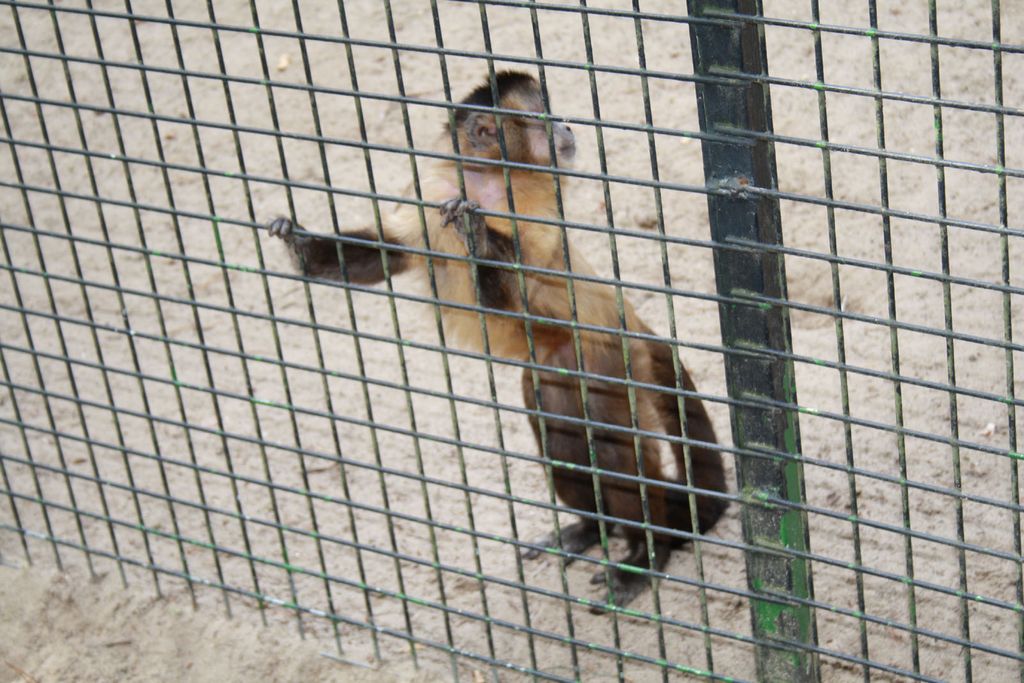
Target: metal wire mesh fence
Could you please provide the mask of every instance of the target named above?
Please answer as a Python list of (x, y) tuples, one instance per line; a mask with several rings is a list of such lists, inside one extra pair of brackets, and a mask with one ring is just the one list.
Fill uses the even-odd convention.
[[(1019, 462), (1020, 327), (1024, 320), (1021, 216), (1024, 208), (1024, 9), (1018, 3), (777, 0), (620, 2), (492, 0), (339, 3), (0, 0), (0, 368), (0, 562), (86, 568), (197, 606), (219, 602), (234, 618), (288, 621), (347, 660), (370, 663), (405, 656), (472, 678), (787, 680), (1024, 680), (1024, 609)], [(487, 221), (551, 226), (595, 267), (546, 270), (510, 257), (518, 282), (552, 276), (569, 295), (600, 284), (613, 293), (622, 325), (596, 328), (577, 312), (555, 321), (532, 310), (505, 312), (520, 324), (557, 326), (580, 345), (587, 334), (615, 334), (626, 370), (613, 378), (572, 363), (555, 368), (583, 393), (579, 423), (593, 455), (604, 431), (626, 441), (639, 462), (610, 473), (539, 447), (530, 426), (555, 417), (544, 405), (523, 405), (517, 373), (551, 374), (532, 338), (525, 358), (490, 352), (486, 323), (482, 350), (450, 343), (436, 274), (445, 250), (398, 246), (383, 254), (429, 256), (425, 283), (397, 274), (379, 287), (304, 277), (265, 228), (282, 214), (342, 244), (381, 249), (382, 226), (395, 206), (433, 217), (440, 203), (423, 191), (427, 163), (468, 160), (463, 151), (431, 147), (466, 95), (504, 67), (536, 75), (544, 96), (540, 120), (554, 151), (556, 122), (576, 130), (577, 164), (551, 172), (556, 207), (549, 215), (481, 210)], [(534, 540), (577, 519), (556, 495), (553, 480), (571, 470), (601, 493), (610, 477), (641, 492), (643, 520), (582, 511), (601, 524), (600, 543), (588, 552)], [(651, 430), (636, 398), (656, 391), (680, 411), (702, 401), (718, 434), (729, 489), (707, 492), (694, 484), (691, 455), (707, 443), (688, 431)], [(692, 512), (696, 491), (731, 505), (714, 528), (664, 528), (651, 515), (650, 498), (666, 490)], [(669, 534), (687, 543), (662, 570), (620, 563), (627, 546), (615, 527)], [(616, 567), (649, 578), (650, 589), (624, 607), (589, 575)], [(587, 389), (605, 381), (630, 397), (619, 423), (588, 414)], [(632, 348), (669, 348), (671, 380), (654, 387), (629, 363)], [(669, 483), (644, 476), (647, 442), (654, 443)], [(507, 190), (523, 166), (497, 160)], [(477, 274), (503, 265), (467, 256)], [(481, 298), (463, 311), (494, 313)], [(369, 239), (344, 232), (370, 224)], [(645, 325), (625, 325), (632, 308)]]

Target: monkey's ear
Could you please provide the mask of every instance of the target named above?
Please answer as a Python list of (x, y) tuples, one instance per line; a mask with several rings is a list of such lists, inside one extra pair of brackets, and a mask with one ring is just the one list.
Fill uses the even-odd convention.
[(497, 127), (494, 115), (481, 112), (471, 112), (467, 118), (465, 124), (466, 135), (470, 143), (477, 149), (485, 149), (491, 147), (497, 143)]

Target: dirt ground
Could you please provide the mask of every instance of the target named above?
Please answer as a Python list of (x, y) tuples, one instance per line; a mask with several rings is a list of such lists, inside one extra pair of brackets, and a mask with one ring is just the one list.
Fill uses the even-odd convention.
[[(340, 43), (267, 35), (274, 30), (341, 36), (342, 18), (330, 3), (303, 3), (300, 28), (290, 3), (256, 2), (261, 33), (245, 3), (213, 3), (217, 22), (242, 29), (211, 32), (205, 3), (175, 3), (177, 34), (163, 21), (124, 21), (120, 2), (96, 2), (100, 55), (88, 13), (48, 11), (0, 7), (0, 85), (5, 144), (0, 147), (0, 216), (4, 254), (0, 306), (2, 482), (0, 560), (39, 571), (0, 571), (1, 680), (181, 680), (292, 680), (346, 675), (322, 650), (361, 663), (411, 662), (410, 633), (426, 675), (450, 676), (450, 649), (464, 678), (517, 678), (514, 669), (489, 668), (488, 657), (567, 679), (610, 680), (619, 675), (610, 647), (628, 652), (621, 675), (636, 681), (660, 679), (659, 658), (741, 680), (755, 678), (745, 571), (735, 504), (700, 549), (675, 552), (667, 570), (688, 582), (704, 574), (709, 637), (699, 633), (702, 595), (691, 583), (662, 581), (660, 607), (677, 625), (596, 615), (557, 596), (600, 597), (588, 581), (594, 565), (571, 565), (564, 584), (554, 558), (520, 564), (506, 537), (535, 538), (552, 525), (549, 495), (520, 400), (516, 368), (440, 351), (434, 312), (402, 276), (394, 281), (398, 299), (264, 275), (290, 268), (284, 250), (252, 226), (291, 212), (310, 229), (332, 230), (331, 196), (342, 228), (369, 224), (375, 209), (365, 193), (402, 196), (412, 179), (409, 156), (388, 150), (431, 145), (445, 119), (443, 108), (401, 100), (384, 3), (344, 2), (354, 73)], [(890, 222), (898, 332), (901, 414), (896, 412), (885, 270), (882, 220), (870, 211), (836, 210), (836, 252), (861, 262), (840, 266), (851, 432), (845, 435), (834, 318), (806, 309), (791, 313), (803, 441), (811, 534), (815, 597), (840, 609), (817, 611), (818, 642), (826, 652), (863, 657), (857, 591), (863, 591), (868, 657), (886, 667), (913, 670), (909, 599), (913, 588), (922, 676), (957, 681), (966, 677), (962, 638), (978, 641), (970, 660), (974, 681), (1017, 677), (1022, 623), (1018, 492), (1012, 492), (1022, 434), (1014, 419), (1023, 389), (1024, 296), (1002, 288), (1005, 248), (1011, 287), (1024, 287), (1022, 237), (950, 226), (948, 320), (943, 298), (940, 226), (898, 217)], [(725, 396), (715, 289), (704, 194), (663, 190), (667, 253), (680, 351), (701, 392)], [(884, 102), (887, 177), (888, 204), (899, 212), (938, 215), (937, 170), (912, 158), (936, 156), (929, 44), (883, 39), (879, 52), (883, 89), (925, 99)], [(608, 205), (600, 181), (580, 178), (566, 186), (566, 219), (585, 224), (645, 232), (615, 239), (626, 294), (657, 333), (671, 331), (664, 294), (627, 287), (665, 285), (652, 189), (613, 182)], [(951, 220), (1000, 224), (996, 114), (948, 106), (941, 114), (945, 158), (944, 199)], [(817, 81), (812, 32), (772, 25), (767, 31), (775, 131), (784, 136), (820, 140), (817, 91), (784, 83)], [(642, 82), (635, 75), (596, 73), (601, 118), (628, 125), (602, 131), (610, 175), (650, 180), (653, 161), (645, 132)], [(446, 100), (429, 1), (392, 3), (396, 39), (423, 48), (400, 52), (401, 81), (412, 100)], [(479, 5), (441, 0), (438, 4), (452, 94), (458, 98), (486, 75), (486, 61), (457, 53), (485, 49)], [(943, 99), (994, 104), (992, 51), (939, 47)], [(866, 36), (823, 33), (825, 81), (853, 89), (872, 89), (872, 43)], [(827, 93), (830, 140), (854, 147), (877, 148), (874, 100), (848, 91)], [(1002, 75), (1006, 169), (1024, 169), (1024, 55), (1005, 52)], [(692, 73), (687, 24), (650, 19), (641, 23), (647, 67), (659, 73)], [(845, 203), (879, 206), (878, 158), (838, 151), (831, 155), (834, 196)], [(648, 83), (653, 122), (660, 129), (699, 130), (692, 83), (653, 77)], [(825, 197), (821, 153), (814, 145), (777, 145), (779, 184), (792, 195)], [(637, 31), (629, 18), (590, 17), (595, 64), (636, 68)], [(579, 64), (587, 61), (579, 12), (539, 11), (544, 59)], [(658, 134), (657, 176), (679, 186), (704, 186), (700, 144), (692, 138)], [(828, 215), (822, 205), (782, 201), (786, 245), (817, 254), (829, 254)], [(829, 261), (793, 255), (786, 262), (790, 298), (813, 307), (835, 307)], [(490, 6), (486, 13), (495, 55), (536, 57), (529, 11)], [(547, 66), (545, 75), (557, 114), (595, 118), (587, 70)], [(989, 2), (939, 3), (940, 35), (992, 43)], [(928, 34), (927, 2), (878, 2), (880, 29)], [(573, 229), (570, 236), (604, 276), (613, 274), (607, 234)], [(823, 3), (822, 23), (869, 27), (868, 3)], [(600, 171), (595, 127), (579, 123), (577, 169)], [(1004, 184), (1008, 226), (1018, 231), (1024, 206), (1022, 180), (1009, 173)], [(822, 656), (823, 681), (860, 680), (861, 668), (842, 656)], [(1024, 5), (1005, 2), (1002, 41), (1024, 44)], [(810, 21), (809, 1), (764, 0), (767, 16)], [(707, 402), (722, 441), (730, 435), (727, 405)], [(847, 450), (863, 473), (854, 477), (859, 526), (853, 527)], [(137, 16), (167, 17), (164, 2), (131, 2)], [(641, 7), (652, 14), (677, 12), (678, 2), (648, 0)], [(920, 330), (949, 326), (958, 336), (949, 362), (945, 336)], [(900, 487), (899, 449), (904, 449), (911, 487)], [(964, 499), (951, 496), (957, 456)], [(902, 534), (904, 489), (913, 542)], [(318, 92), (314, 120), (304, 64)], [(1018, 340), (1008, 353), (1003, 342), (1007, 320)], [(959, 386), (952, 429), (949, 377)], [(387, 96), (352, 99), (353, 75), (361, 91)], [(373, 152), (360, 149), (360, 116)], [(871, 568), (860, 583), (848, 564)], [(312, 135), (331, 139), (322, 157)], [(634, 607), (654, 611), (649, 592)], [(69, 576), (52, 576), (58, 555)], [(972, 596), (965, 615), (956, 591)], [(875, 668), (876, 681), (899, 678)]]
[(0, 681), (22, 683), (53, 681), (195, 681), (199, 682), (294, 681), (327, 681), (339, 683), (427, 683), (442, 679), (406, 662), (374, 670), (339, 662), (336, 658), (323, 656), (316, 640), (301, 641), (286, 629), (260, 627), (258, 620), (228, 618), (216, 608), (194, 612), (187, 600), (163, 600), (143, 591), (126, 591), (116, 577), (91, 579), (85, 571), (56, 572), (0, 568)]

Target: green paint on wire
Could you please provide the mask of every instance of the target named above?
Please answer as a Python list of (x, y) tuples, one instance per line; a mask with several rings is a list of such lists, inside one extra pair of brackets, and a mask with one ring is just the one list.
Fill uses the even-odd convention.
[(287, 410), (292, 409), (289, 405), (274, 401), (252, 397), (251, 401), (257, 404), (266, 406), (279, 408)]
[(221, 261), (223, 261), (224, 255), (224, 251), (220, 233), (219, 232), (219, 226), (216, 217), (214, 217), (213, 222), (213, 228), (216, 246), (217, 248), (218, 254), (220, 257)]

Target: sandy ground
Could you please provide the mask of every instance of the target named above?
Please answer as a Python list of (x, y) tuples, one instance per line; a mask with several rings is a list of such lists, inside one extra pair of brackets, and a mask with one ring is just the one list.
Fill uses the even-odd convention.
[[(0, 569), (0, 680), (24, 683), (51, 681), (205, 681), (209, 682), (282, 681), (328, 681), (340, 683), (426, 683), (441, 679), (421, 669), (417, 671), (410, 662), (388, 666), (375, 670), (346, 664), (324, 655), (312, 639), (302, 643), (286, 630), (262, 627), (251, 619), (229, 619), (217, 610), (193, 611), (187, 601), (163, 600), (140, 591), (125, 591), (117, 578), (91, 579), (87, 573)], [(59, 643), (59, 647), (39, 647), (44, 642)]]
[[(655, 680), (662, 644), (670, 661), (742, 680), (755, 677), (747, 601), (743, 554), (720, 543), (742, 537), (735, 505), (702, 546), (700, 567), (693, 551), (675, 552), (668, 571), (689, 581), (704, 572), (710, 635), (638, 618), (610, 619), (557, 599), (562, 592), (595, 599), (590, 566), (570, 566), (564, 586), (554, 559), (519, 565), (507, 537), (533, 538), (551, 527), (551, 511), (519, 500), (550, 502), (541, 467), (521, 458), (499, 459), (494, 448), (532, 457), (535, 445), (520, 407), (518, 371), (505, 366), (474, 359), (438, 351), (434, 311), (416, 300), (314, 286), (260, 272), (288, 270), (284, 251), (251, 225), (293, 210), (303, 225), (331, 230), (328, 184), (343, 228), (368, 223), (374, 207), (358, 193), (403, 194), (412, 176), (407, 155), (373, 150), (371, 179), (358, 142), (360, 130), (344, 48), (337, 43), (307, 42), (311, 82), (340, 93), (316, 95), (317, 122), (304, 87), (266, 89), (261, 80), (305, 86), (304, 57), (296, 40), (244, 32), (219, 32), (226, 72), (245, 83), (191, 76), (185, 87), (177, 69), (219, 74), (218, 53), (209, 29), (182, 27), (174, 37), (165, 23), (97, 19), (104, 59), (159, 67), (142, 81), (136, 68), (107, 69), (116, 109), (159, 116), (113, 115), (88, 16), (59, 14), (59, 38), (46, 12), (22, 8), (17, 14), (30, 50), (84, 57), (68, 64), (73, 96), (60, 60), (32, 57), (31, 82), (21, 54), (0, 52), (5, 138), (95, 152), (89, 157), (22, 144), (0, 150), (0, 201), (6, 265), (0, 290), (3, 372), (18, 389), (0, 392), (0, 439), (8, 499), (0, 503), (0, 552), (6, 564), (73, 568), (70, 580), (5, 573), (4, 608), (20, 615), (6, 657), (37, 680), (98, 679), (127, 661), (106, 645), (123, 625), (155, 645), (131, 659), (137, 678), (187, 665), (225, 680), (249, 670), (282, 680), (334, 674), (315, 653), (329, 648), (362, 663), (409, 660), (410, 645), (393, 634), (412, 633), (427, 671), (445, 671), (450, 660), (429, 642), (569, 678), (614, 679), (617, 660), (601, 648), (628, 650), (622, 673), (630, 680)], [(955, 681), (965, 678), (960, 601), (948, 593), (967, 585), (969, 637), (985, 645), (971, 659), (975, 681), (1016, 677), (1020, 621), (1020, 593), (1011, 488), (1011, 415), (1001, 396), (1024, 393), (1021, 352), (1008, 381), (1005, 349), (961, 340), (954, 346), (959, 419), (960, 455), (963, 492), (1003, 505), (963, 502), (963, 542), (998, 555), (928, 541), (958, 539), (951, 447), (911, 435), (905, 441), (910, 514), (913, 564), (906, 561), (896, 434), (873, 425), (895, 425), (889, 331), (872, 318), (888, 316), (885, 272), (855, 265), (840, 267), (846, 346), (850, 415), (863, 422), (849, 433), (855, 465), (888, 478), (856, 476), (859, 525), (865, 613), (884, 621), (866, 626), (868, 657), (889, 667), (912, 668), (907, 586), (896, 577), (914, 573), (921, 674)], [(812, 550), (833, 561), (814, 564), (815, 596), (848, 612), (817, 611), (818, 640), (827, 651), (862, 656), (854, 550), (850, 482), (842, 470), (815, 465), (805, 471), (810, 504), (833, 514), (810, 514)], [(902, 423), (915, 434), (951, 435), (949, 369), (943, 336), (904, 329), (898, 339), (902, 392)], [(839, 372), (811, 361), (796, 363), (804, 454), (820, 463), (845, 466), (848, 444), (841, 423), (821, 413), (842, 414)], [(704, 393), (725, 395), (719, 332), (715, 302), (682, 294), (672, 300), (684, 360)], [(566, 190), (568, 220), (597, 225), (656, 232), (651, 189), (615, 183), (607, 207), (600, 182), (579, 179)], [(359, 88), (388, 96), (399, 93), (393, 54), (366, 42), (389, 40), (381, 2), (346, 2)], [(445, 117), (441, 108), (369, 98), (360, 100), (369, 142), (397, 148), (430, 144)], [(1024, 299), (955, 283), (948, 292), (953, 330), (1000, 342), (1008, 305), (1013, 329), (1024, 330)], [(942, 47), (941, 95), (952, 100), (993, 103), (992, 52)], [(996, 116), (946, 108), (942, 134), (947, 159), (996, 165)], [(944, 177), (947, 214), (960, 220), (999, 224), (997, 175), (950, 168)], [(1003, 279), (999, 234), (949, 228), (950, 274), (997, 284)], [(927, 44), (882, 41), (883, 88), (929, 97), (932, 83)], [(930, 105), (885, 102), (886, 142), (890, 150), (933, 157), (935, 133)], [(826, 81), (856, 88), (872, 88), (871, 43), (866, 37), (825, 34)], [(892, 220), (893, 261), (908, 271), (941, 272), (939, 228), (933, 223)], [(888, 199), (896, 210), (937, 213), (936, 171), (896, 158), (888, 163)], [(899, 273), (894, 279), (898, 320), (943, 329), (943, 287), (936, 279)], [(779, 78), (815, 81), (812, 34), (773, 26), (767, 30), (771, 73)], [(861, 96), (828, 94), (832, 141), (875, 148), (874, 102)], [(643, 22), (647, 66), (656, 71), (691, 73), (689, 35), (684, 24)], [(842, 201), (878, 205), (878, 161), (837, 151), (832, 157), (834, 193)], [(785, 192), (823, 198), (822, 156), (813, 146), (778, 146), (779, 183)], [(665, 129), (698, 130), (693, 88), (685, 82), (649, 80), (653, 122)], [(870, 213), (836, 211), (838, 254), (884, 263), (881, 220)], [(816, 91), (777, 86), (772, 91), (776, 132), (818, 140)], [(608, 127), (603, 137), (610, 174), (650, 180), (653, 168), (645, 133)], [(631, 75), (597, 74), (602, 118), (632, 124), (644, 121), (641, 82)], [(658, 135), (657, 172), (673, 184), (703, 185), (700, 144), (687, 138)], [(545, 59), (586, 62), (579, 14), (541, 11), (539, 19)], [(636, 33), (629, 19), (592, 17), (596, 64), (636, 67)], [(829, 253), (825, 208), (785, 200), (781, 207), (788, 246)], [(671, 283), (684, 294), (714, 292), (712, 254), (705, 246), (668, 247)], [(687, 240), (707, 240), (706, 199), (699, 193), (665, 190), (665, 232)], [(625, 283), (664, 285), (660, 246), (655, 240), (619, 236), (616, 246)], [(789, 257), (790, 298), (814, 306), (834, 307), (829, 265), (822, 259)], [(523, 9), (488, 9), (494, 53), (534, 57), (531, 17)], [(810, 359), (837, 360), (836, 328), (827, 314), (793, 312), (794, 351)], [(545, 71), (557, 112), (582, 119), (595, 115), (586, 71), (551, 67)], [(428, 50), (402, 52), (401, 75), (408, 96), (433, 102), (446, 98), (437, 57)], [(991, 42), (989, 4), (940, 2), (940, 34)], [(445, 46), (483, 50), (478, 6), (439, 1)], [(394, 2), (394, 31), (401, 42), (436, 48), (429, 2)], [(660, 588), (661, 610), (683, 624), (701, 624), (700, 592), (690, 584), (665, 581)], [(927, 34), (927, 3), (878, 3), (881, 28)], [(637, 289), (626, 293), (655, 331), (670, 332), (665, 296)], [(485, 61), (451, 55), (446, 61), (455, 97), (483, 78)], [(302, 29), (334, 37), (342, 33), (337, 7), (303, 5)], [(1004, 55), (1005, 106), (1024, 107), (1024, 55)], [(824, 3), (823, 22), (868, 27), (866, 3)], [(1024, 117), (1005, 117), (1006, 167), (1024, 168)], [(606, 234), (571, 231), (602, 274), (613, 272)], [(288, 3), (256, 3), (262, 28), (296, 30)], [(594, 128), (578, 124), (579, 169), (600, 170)], [(1022, 5), (1007, 1), (1002, 22), (1005, 43), (1024, 43)], [(823, 657), (824, 681), (858, 680), (861, 669), (839, 657)], [(765, 0), (769, 16), (809, 20), (809, 2)], [(242, 3), (218, 3), (216, 21), (247, 28), (254, 20)], [(1024, 189), (1013, 176), (1006, 182), (1009, 226), (1020, 226)], [(31, 186), (107, 198), (99, 213), (96, 202), (10, 188), (21, 177)], [(93, 657), (68, 659), (62, 641), (83, 630)], [(1010, 284), (1021, 288), (1022, 240), (1009, 238)], [(1, 7), (0, 45), (19, 46), (14, 14)], [(92, 110), (45, 105), (41, 130), (32, 88), (44, 99), (87, 104)], [(180, 19), (209, 22), (202, 3), (177, 4)], [(708, 403), (717, 431), (728, 440), (728, 408)], [(479, 680), (487, 664), (460, 657), (459, 673)], [(139, 15), (167, 16), (163, 2), (132, 2)], [(318, 128), (330, 140), (324, 158), (308, 139)], [(679, 3), (651, 0), (643, 10), (670, 13)], [(263, 596), (270, 633), (261, 629), (255, 596)], [(458, 402), (446, 400), (445, 361)], [(634, 606), (650, 613), (654, 597), (647, 593)], [(87, 582), (87, 547), (99, 587)], [(97, 2), (104, 11), (123, 12), (119, 2)], [(300, 138), (267, 136), (277, 127)], [(415, 344), (391, 344), (396, 332)]]

